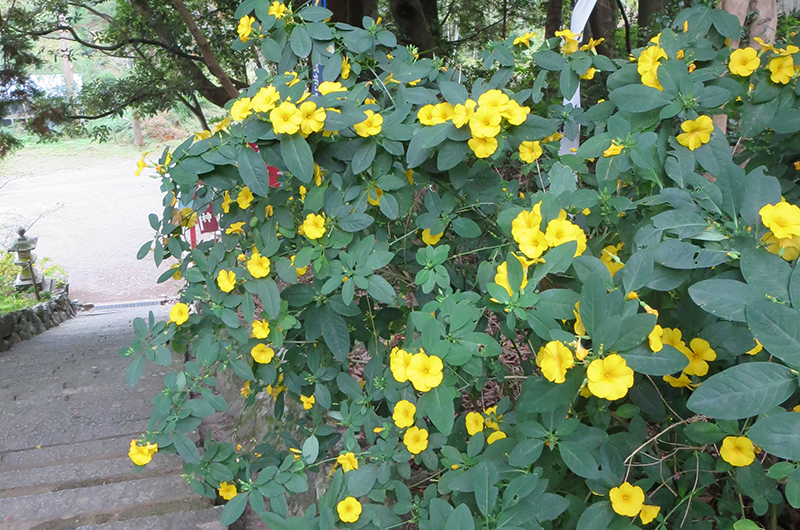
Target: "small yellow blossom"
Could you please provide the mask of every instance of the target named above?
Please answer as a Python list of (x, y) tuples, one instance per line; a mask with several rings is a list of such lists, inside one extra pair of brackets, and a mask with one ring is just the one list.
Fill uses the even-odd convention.
[(750, 465), (755, 459), (754, 445), (750, 439), (746, 437), (727, 436), (723, 441), (722, 446), (719, 453), (723, 460), (735, 467), (742, 467)]
[(308, 396), (301, 395), (300, 398), (302, 403), (305, 410), (309, 410), (313, 408), (313, 406), (315, 403), (315, 396), (313, 395), (306, 397)]
[(609, 498), (612, 504), (613, 511), (620, 515), (627, 517), (634, 517), (639, 514), (643, 506), (645, 497), (644, 492), (639, 486), (634, 486), (626, 482), (617, 487), (612, 488), (609, 493)]
[(226, 482), (221, 482), (218, 491), (220, 495), (223, 499), (227, 501), (233, 499), (237, 494), (237, 487), (233, 484), (229, 484)]
[(188, 320), (189, 316), (189, 309), (187, 304), (181, 303), (176, 303), (171, 309), (169, 315), (169, 321), (173, 322), (177, 325), (182, 325)]
[(138, 445), (137, 439), (132, 439), (130, 445), (129, 454), (128, 452), (129, 457), (134, 464), (138, 466), (143, 466), (150, 462), (154, 453), (158, 452), (158, 448), (157, 444), (153, 444), (147, 443), (143, 446)]

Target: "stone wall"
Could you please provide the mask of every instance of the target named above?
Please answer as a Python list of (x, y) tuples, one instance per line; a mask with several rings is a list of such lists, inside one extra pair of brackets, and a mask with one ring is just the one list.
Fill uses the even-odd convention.
[(27, 308), (11, 313), (0, 315), (0, 352), (7, 351), (14, 345), (22, 341), (27, 340), (75, 316), (76, 311), (69, 299), (66, 291), (50, 300), (39, 304), (31, 308)]

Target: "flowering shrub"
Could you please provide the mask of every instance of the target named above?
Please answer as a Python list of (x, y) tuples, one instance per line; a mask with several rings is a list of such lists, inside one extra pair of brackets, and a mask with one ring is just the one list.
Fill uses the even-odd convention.
[[(780, 518), (788, 507), (800, 507), (800, 414), (796, 413), (800, 348), (800, 297), (800, 214), (796, 167), (800, 148), (796, 45), (730, 51), (724, 41), (741, 33), (735, 18), (720, 10), (692, 7), (632, 58), (610, 61), (566, 31), (533, 52), (529, 38), (514, 36), (483, 51), (484, 66), (497, 72), (490, 79), (462, 80), (458, 71), (396, 45), (395, 37), (369, 18), (362, 28), (327, 23), (329, 10), (245, 0), (236, 48), (256, 46), (272, 65), (230, 108), (233, 121), (187, 141), (157, 162), (165, 194), (163, 216), (150, 216), (156, 236), (139, 254), (176, 258), (185, 286), (168, 322), (135, 320), (128, 383), (136, 384), (146, 359), (168, 366), (173, 361), (167, 345), (193, 359), (166, 378), (147, 431), (131, 449), (135, 464), (144, 464), (155, 451), (182, 455), (188, 482), (201, 494), (228, 500), (221, 519), (228, 525), (249, 506), (272, 528), (595, 528), (666, 527), (731, 528), (739, 519)], [(219, 370), (231, 370), (242, 379), (249, 404), (265, 394), (275, 397), (276, 428), (251, 448), (207, 438), (200, 448), (186, 435), (227, 403), (212, 391)], [(201, 242), (194, 250), (182, 236), (184, 220), (210, 206), (221, 216), (222, 240)], [(598, 72), (607, 80), (607, 97), (584, 110), (556, 103)], [(289, 513), (286, 497), (308, 489), (308, 472), (329, 477), (316, 502)], [(515, 92), (506, 88), (519, 58), (536, 64), (534, 85)], [(324, 64), (318, 95), (309, 93), (310, 70)], [(586, 139), (579, 147), (558, 152), (561, 136)], [(283, 172), (272, 186), (265, 162)], [(725, 115), (727, 135), (711, 119)], [(193, 206), (183, 213), (174, 199)]]

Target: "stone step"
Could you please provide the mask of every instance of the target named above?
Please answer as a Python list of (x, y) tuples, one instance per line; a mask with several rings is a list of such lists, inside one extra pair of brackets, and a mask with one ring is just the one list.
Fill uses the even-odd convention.
[(118, 434), (114, 436), (75, 443), (60, 443), (4, 452), (0, 452), (0, 473), (22, 469), (33, 469), (61, 464), (67, 462), (89, 462), (125, 456), (129, 449), (130, 440), (139, 437), (141, 431), (133, 431), (128, 434)]
[(196, 530), (224, 530), (219, 521), (223, 506), (203, 510), (187, 512), (175, 512), (157, 516), (139, 517), (122, 521), (107, 522), (95, 525), (75, 527), (75, 530)]
[(167, 476), (144, 478), (118, 483), (81, 487), (32, 495), (0, 499), (0, 512), (3, 518), (0, 522), (0, 530), (53, 530), (73, 528), (112, 521), (159, 515), (175, 512), (189, 512), (208, 508), (209, 500), (196, 495), (180, 476)]
[(178, 455), (156, 455), (143, 471), (138, 472), (128, 456), (100, 460), (72, 462), (44, 467), (18, 469), (11, 471), (0, 471), (0, 498), (17, 497), (82, 487), (123, 482), (149, 477), (172, 475), (177, 477), (182, 471), (182, 461)]

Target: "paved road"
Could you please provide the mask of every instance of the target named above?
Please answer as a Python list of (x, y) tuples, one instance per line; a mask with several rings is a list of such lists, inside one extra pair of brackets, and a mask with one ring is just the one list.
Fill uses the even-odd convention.
[(0, 354), (0, 524), (0, 530), (220, 530), (220, 507), (213, 507), (210, 500), (196, 495), (181, 477), (180, 457), (157, 452), (142, 473), (137, 473), (127, 454), (130, 442), (145, 430), (152, 410), (151, 399), (163, 386), (163, 374), (178, 367), (181, 360), (176, 356), (172, 366), (166, 368), (147, 363), (143, 378), (135, 388), (127, 388), (125, 374), (129, 361), (115, 354), (119, 348), (130, 344), (132, 338), (131, 321), (135, 316), (145, 317), (151, 308), (159, 319), (167, 318), (167, 306), (116, 311), (95, 311), (79, 313), (77, 317)]
[(135, 177), (136, 158), (105, 161), (92, 160), (85, 165), (76, 162), (78, 155), (61, 163), (48, 161), (21, 174), (8, 174), (0, 180), (0, 242), (8, 242), (16, 226), (27, 226), (40, 216), (28, 234), (39, 237), (37, 256), (49, 258), (66, 269), (70, 278), (70, 297), (85, 302), (128, 301), (161, 298), (176, 292), (175, 281), (159, 285), (155, 282), (160, 274), (150, 257), (137, 262), (136, 254), (141, 245), (154, 235), (147, 220), (148, 214), (162, 212), (160, 181), (145, 176)]

